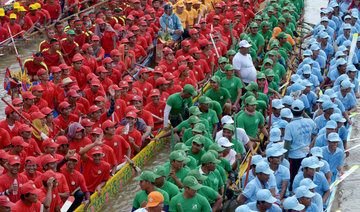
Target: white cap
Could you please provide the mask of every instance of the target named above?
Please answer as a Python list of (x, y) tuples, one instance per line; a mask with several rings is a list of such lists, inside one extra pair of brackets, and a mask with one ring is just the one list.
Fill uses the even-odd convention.
[(221, 119), (221, 123), (222, 125), (227, 124), (233, 124), (234, 122), (231, 116), (227, 115), (223, 116)]
[(249, 41), (243, 40), (239, 43), (239, 45), (240, 49), (241, 47), (248, 48), (252, 46), (252, 45), (247, 42)]
[(222, 137), (217, 141), (219, 145), (219, 146), (224, 147), (230, 147), (234, 145), (234, 144), (229, 141), (226, 137)]

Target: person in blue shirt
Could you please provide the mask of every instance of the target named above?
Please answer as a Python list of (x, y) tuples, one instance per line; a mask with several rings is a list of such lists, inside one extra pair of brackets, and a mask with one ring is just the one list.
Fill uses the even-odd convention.
[(318, 212), (322, 209), (316, 208), (318, 207), (314, 204), (312, 204), (312, 199), (315, 195), (314, 193), (309, 190), (306, 186), (301, 186), (295, 189), (295, 197), (298, 199), (299, 203), (304, 205), (306, 210), (304, 211), (309, 212)]
[(300, 204), (296, 197), (297, 196), (292, 196), (287, 198), (286, 198), (283, 203), (283, 207), (285, 211), (286, 212), (290, 212), (297, 211), (299, 212), (304, 210), (305, 206), (302, 204)]
[(313, 60), (312, 67), (314, 69), (316, 69), (321, 70), (320, 66), (318, 62), (312, 59), (313, 53), (310, 49), (308, 49), (304, 51), (303, 56), (304, 57), (303, 61), (299, 64), (298, 69), (299, 72), (301, 70), (303, 65), (307, 64), (311, 64), (308, 62), (309, 58), (312, 62)]
[(266, 150), (266, 156), (269, 163), (270, 169), (275, 172), (274, 173), (276, 180), (277, 187), (275, 192), (277, 196), (280, 200), (284, 198), (289, 184), (290, 178), (290, 173), (289, 169), (282, 165), (281, 164), (281, 158), (286, 151), (287, 153), (287, 150), (283, 149), (284, 148), (278, 149), (276, 147), (272, 147)]
[(345, 24), (342, 26), (343, 32), (343, 33), (338, 36), (336, 40), (336, 44), (339, 46), (341, 46), (342, 45), (344, 41), (349, 40), (351, 41), (353, 36), (350, 32), (351, 32), (351, 25), (349, 24)]
[[(293, 97), (292, 97), (287, 94), (287, 95), (282, 98), (282, 104), (283, 104), (285, 108), (291, 109), (291, 106), (294, 100)], [(300, 77), (297, 75), (292, 75), (291, 78), (294, 76)]]
[(360, 98), (359, 89), (359, 81), (357, 77), (356, 77), (358, 70), (355, 66), (351, 64), (352, 65), (348, 65), (346, 71), (347, 69), (347, 74), (349, 77), (350, 82), (352, 82), (355, 87), (354, 88), (352, 91), (353, 91), (356, 97), (356, 98)]
[(348, 12), (348, 9), (350, 5), (352, 2), (352, 0), (344, 0), (339, 3), (340, 9), (342, 13)]
[(322, 115), (319, 116), (314, 119), (316, 120), (314, 120), (317, 125), (318, 130), (322, 129), (330, 119), (330, 116), (333, 114), (336, 107), (337, 106), (330, 101), (326, 101), (322, 103), (322, 108), (323, 112)]
[[(273, 99), (275, 100), (272, 100), (272, 108), (271, 121), (271, 125), (275, 123), (280, 120), (281, 120), (281, 118), (280, 114), (281, 110), (284, 106), (283, 104), (282, 106), (281, 100), (277, 99)], [(269, 118), (268, 116), (266, 120), (267, 122), (268, 124), (269, 122)]]
[(359, 61), (360, 59), (360, 37), (358, 37), (355, 49), (355, 53), (354, 57), (356, 55)]
[(333, 55), (334, 53), (334, 49), (332, 45), (329, 41), (330, 37), (326, 32), (321, 32), (319, 36), (320, 36), (320, 48), (325, 52), (327, 57), (327, 61), (326, 62), (328, 63)]
[(322, 70), (323, 69), (324, 69), (326, 65), (326, 53), (322, 50), (321, 50), (319, 45), (317, 43), (310, 45), (310, 49), (313, 53), (312, 59), (318, 62)]
[(346, 69), (347, 65), (346, 67), (347, 61), (346, 63), (345, 59), (341, 58), (336, 61), (336, 68), (332, 69), (329, 70), (328, 77), (332, 82), (333, 84), (335, 80), (341, 75), (346, 73)]
[[(344, 125), (346, 121), (346, 119), (342, 116), (339, 114), (334, 114), (330, 116), (330, 119), (335, 121), (337, 124), (337, 132), (342, 140), (343, 141), (342, 144), (344, 145), (339, 144), (339, 147), (340, 149), (342, 145), (343, 147), (342, 151), (343, 150), (346, 150), (347, 148), (348, 130)], [(349, 156), (349, 152), (346, 152), (346, 156)]]
[(344, 161), (344, 152), (339, 147), (338, 149), (339, 143), (340, 142), (342, 142), (338, 134), (336, 133), (330, 133), (328, 136), (328, 146), (326, 146), (322, 147), (323, 153), (323, 159), (328, 162), (330, 166), (330, 170), (333, 174), (333, 178), (337, 176), (337, 172), (338, 174), (339, 172), (340, 176), (344, 173), (343, 169)]
[(324, 164), (320, 169), (319, 171), (323, 173), (325, 176), (329, 184), (331, 183), (332, 175), (331, 170), (330, 172), (330, 167), (327, 161), (323, 160), (322, 161), (323, 156), (323, 152), (321, 147), (313, 147), (310, 152), (311, 157), (312, 156), (316, 156), (320, 162), (323, 162)]
[[(270, 189), (268, 182), (270, 178), (270, 174), (274, 173), (273, 172), (265, 161), (260, 161), (260, 162), (256, 164), (256, 176), (253, 180), (249, 182), (245, 188), (242, 193), (237, 199), (237, 203), (240, 205), (256, 201), (256, 195), (257, 191), (258, 191), (265, 188), (266, 189)], [(273, 194), (275, 193), (275, 189), (271, 189), (271, 193)]]
[(285, 155), (285, 158), (289, 158), (290, 163), (291, 181), (294, 179), (301, 165), (301, 161), (305, 158), (309, 151), (309, 147), (313, 138), (315, 137), (316, 125), (313, 120), (302, 117), (304, 109), (304, 105), (301, 100), (296, 100), (292, 103), (292, 107), (291, 109), (294, 116), (293, 120), (286, 126), (284, 139), (285, 141), (284, 148), (288, 150), (288, 155)]
[(176, 40), (180, 39), (180, 38), (184, 31), (183, 26), (179, 18), (176, 14), (173, 13), (173, 8), (170, 4), (166, 4), (164, 7), (164, 14), (160, 17), (159, 22), (161, 27), (164, 32), (169, 32), (172, 38), (172, 40), (176, 41)]
[[(296, 194), (296, 188), (299, 187), (300, 181), (305, 178), (308, 178), (312, 180), (317, 186), (314, 190), (322, 196), (323, 203), (325, 203), (330, 195), (330, 191), (328, 182), (325, 177), (322, 173), (316, 171), (317, 168), (320, 168), (320, 164), (317, 158), (315, 156), (314, 159), (311, 158), (304, 158), (301, 164), (302, 168), (302, 172), (299, 172), (296, 176), (293, 183), (293, 191), (294, 189)], [(313, 160), (316, 159), (316, 163), (315, 160)]]
[(310, 106), (311, 113), (315, 110), (316, 106), (317, 94), (315, 92), (311, 91), (311, 86), (313, 85), (309, 80), (305, 79), (303, 80), (302, 80), (301, 84), (306, 87), (304, 91), (303, 92), (304, 96), (305, 94), (307, 98)]
[[(326, 129), (326, 133), (319, 133), (317, 138), (315, 140), (314, 147), (322, 147), (327, 146), (328, 135), (335, 132), (336, 133), (338, 129), (337, 127), (337, 123), (335, 121), (331, 120), (327, 122), (325, 127)], [(343, 146), (342, 144), (341, 146)]]
[(305, 179), (301, 180), (299, 185), (302, 186), (306, 186), (310, 191), (311, 192), (315, 194), (313, 198), (312, 196), (312, 204), (314, 204), (320, 209), (324, 208), (323, 207), (323, 204), (321, 195), (315, 192), (315, 189), (317, 186), (312, 180), (308, 178), (303, 178)]
[(292, 115), (291, 109), (287, 108), (283, 108), (280, 113), (281, 119), (287, 121), (285, 122), (290, 123), (293, 118), (293, 113)]
[[(346, 56), (345, 60), (348, 61), (350, 50), (351, 45), (352, 41), (350, 40), (346, 40), (345, 42), (344, 40), (343, 46), (347, 47), (346, 48), (344, 52)], [(356, 66), (358, 66), (359, 62), (357, 57), (355, 56), (356, 57), (352, 57), (352, 60), (350, 64), (352, 64)]]
[(301, 75), (303, 74), (303, 70), (307, 68), (307, 65), (309, 65), (311, 70), (311, 73), (315, 75), (318, 79), (321, 84), (324, 80), (324, 78), (322, 74), (321, 75), (321, 71), (320, 67), (316, 67), (315, 63), (316, 64), (318, 64), (318, 62), (314, 60), (310, 57), (306, 57), (303, 61), (303, 65), (301, 69), (299, 68), (297, 72), (295, 72), (299, 75)]
[(341, 87), (340, 91), (337, 92), (337, 97), (344, 105), (346, 112), (347, 113), (349, 114), (356, 111), (356, 99), (355, 95), (351, 93), (351, 91), (355, 86), (348, 80), (344, 80), (341, 84), (340, 89)]
[(276, 198), (272, 196), (271, 192), (267, 189), (262, 189), (256, 192), (256, 201), (247, 204), (250, 210), (258, 211), (273, 212), (282, 212), (281, 208), (278, 205), (274, 204), (277, 200)]

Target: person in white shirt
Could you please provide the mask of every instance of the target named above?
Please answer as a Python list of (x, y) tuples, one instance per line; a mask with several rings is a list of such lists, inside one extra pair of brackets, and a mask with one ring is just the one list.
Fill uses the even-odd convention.
[(234, 68), (237, 70), (236, 75), (236, 76), (240, 78), (245, 85), (253, 81), (255, 81), (256, 77), (256, 70), (251, 57), (249, 53), (251, 45), (246, 40), (242, 40), (239, 44), (240, 49), (238, 53), (234, 56), (232, 63)]

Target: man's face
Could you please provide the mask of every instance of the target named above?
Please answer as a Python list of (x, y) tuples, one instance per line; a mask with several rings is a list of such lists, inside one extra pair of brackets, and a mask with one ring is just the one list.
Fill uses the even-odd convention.
[(256, 174), (260, 181), (263, 182), (268, 182), (268, 181), (270, 177), (270, 175), (263, 173), (258, 173)]
[(223, 136), (229, 139), (231, 139), (233, 135), (233, 132), (231, 130), (227, 129), (223, 129)]
[(35, 173), (37, 168), (37, 164), (26, 164), (25, 167), (25, 171), (30, 174), (31, 174), (31, 175)]
[(26, 139), (30, 139), (32, 134), (32, 132), (30, 131), (25, 131), (20, 133), (23, 138)]
[(15, 175), (18, 174), (20, 168), (20, 164), (18, 162), (17, 164), (11, 165), (8, 166), (9, 172)]
[(93, 158), (95, 164), (97, 164), (97, 165), (101, 163), (101, 158), (102, 160), (103, 155), (99, 153), (95, 154), (92, 154), (92, 158)]
[(78, 162), (77, 160), (71, 159), (67, 161), (67, 167), (71, 169), (74, 169), (76, 165)]
[(195, 154), (197, 154), (202, 149), (203, 145), (201, 145), (195, 142), (192, 143), (191, 151)]
[(258, 30), (258, 27), (251, 27), (250, 30), (252, 34), (257, 34)]
[(246, 106), (246, 109), (250, 112), (255, 112), (256, 108), (256, 104), (254, 105), (246, 104), (245, 108)]

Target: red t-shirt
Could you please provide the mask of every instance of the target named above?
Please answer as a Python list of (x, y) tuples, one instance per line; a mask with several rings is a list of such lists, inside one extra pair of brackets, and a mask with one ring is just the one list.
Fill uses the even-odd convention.
[(13, 207), (11, 209), (12, 212), (40, 212), (41, 208), (41, 202), (39, 200), (35, 203), (30, 204), (32, 205), (27, 205), (21, 200), (19, 201), (17, 201)]
[(11, 140), (10, 136), (8, 131), (2, 128), (0, 128), (0, 149), (3, 149), (11, 144), (10, 140)]
[(64, 130), (73, 122), (78, 122), (79, 118), (79, 117), (73, 114), (70, 114), (70, 115), (67, 121), (65, 121), (62, 115), (60, 115), (54, 119), (54, 124), (58, 126), (60, 128)]
[(126, 160), (123, 155), (127, 155), (127, 151), (129, 148), (129, 144), (122, 136), (118, 135), (114, 135), (112, 139), (102, 139), (106, 142), (103, 144), (105, 144), (112, 148), (114, 151), (118, 164), (122, 163), (122, 162), (126, 161)]
[(174, 73), (172, 72), (176, 71), (177, 67), (177, 64), (175, 60), (173, 61), (169, 64), (167, 63), (165, 59), (162, 59), (159, 63), (158, 67), (159, 66), (164, 65), (166, 67), (166, 71), (169, 72)]
[(49, 49), (51, 47), (50, 43), (45, 40), (43, 40), (39, 45), (39, 50), (40, 52), (44, 50), (45, 49)]
[(143, 110), (141, 114), (138, 117), (142, 118), (145, 122), (147, 125), (148, 126), (154, 127), (154, 121), (152, 116), (150, 112), (146, 110)]
[[(128, 142), (131, 147), (131, 158), (134, 157), (134, 149), (129, 141), (129, 137), (132, 137), (134, 140), (135, 144), (141, 148), (142, 144), (142, 136), (140, 132), (134, 128), (132, 132), (129, 131), (127, 135), (122, 135), (123, 138)], [(119, 126), (116, 130), (116, 134), (119, 135), (120, 135), (122, 130), (125, 126)]]
[(86, 89), (85, 88), (84, 92), (86, 96), (86, 98), (89, 102), (91, 106), (92, 104), (93, 106), (95, 98), (98, 96), (105, 96), (105, 93), (101, 91), (100, 92), (100, 88), (97, 92), (97, 93), (94, 94), (91, 90), (90, 88)]
[(19, 122), (15, 121), (15, 124), (14, 124), (12, 129), (10, 129), (6, 121), (7, 120), (2, 120), (4, 121), (0, 121), (0, 128), (6, 130), (9, 134), (10, 138), (15, 137), (13, 136), (18, 136), (18, 132), (19, 126), (22, 124)]
[(135, 43), (135, 47), (130, 49), (129, 47), (129, 49), (133, 51), (134, 51), (135, 55), (135, 58), (138, 58), (142, 56), (146, 56), (146, 52), (143, 47), (143, 46), (136, 44)]
[[(14, 25), (10, 25), (10, 23), (5, 23), (3, 27), (9, 32), (9, 36), (11, 34), (13, 36), (22, 31), (22, 29), (20, 25), (15, 23)], [(20, 38), (21, 35), (22, 37), (22, 33), (21, 33), (15, 37), (13, 38)], [(10, 33), (8, 28), (8, 27), (10, 28)]]
[(61, 173), (65, 176), (67, 183), (69, 187), (70, 193), (71, 193), (75, 190), (80, 186), (81, 191), (84, 192), (88, 191), (85, 181), (85, 179), (83, 175), (78, 171), (76, 170), (71, 174), (67, 171), (65, 166), (63, 166), (60, 170)]
[(27, 72), (27, 74), (32, 76), (36, 75), (38, 70), (41, 68), (45, 69), (46, 71), (47, 69), (47, 65), (46, 67), (45, 63), (41, 63), (38, 65), (35, 64), (33, 60), (34, 60), (33, 58), (29, 58), (24, 61), (24, 67), (26, 68)]
[(60, 51), (56, 51), (56, 52), (51, 54), (49, 51), (49, 49), (44, 49), (42, 52), (42, 53), (44, 56), (44, 62), (48, 67), (55, 66), (59, 66), (60, 64), (60, 56), (62, 56), (61, 52)]
[(84, 137), (84, 138), (77, 142), (71, 141), (69, 143), (69, 149), (75, 149), (78, 154), (80, 150), (80, 147), (84, 147), (92, 143), (92, 142), (88, 137)]
[(117, 161), (116, 157), (115, 156), (114, 150), (112, 148), (105, 144), (102, 145), (102, 151), (103, 149), (104, 156), (103, 160), (108, 163), (109, 163), (110, 167), (114, 167), (116, 165)]
[(106, 181), (110, 178), (110, 166), (107, 162), (103, 161), (98, 165), (96, 165), (91, 157), (87, 157), (86, 161), (84, 162), (83, 173), (87, 187), (90, 192), (95, 192), (96, 187), (101, 183), (101, 182)]
[(91, 71), (89, 67), (85, 65), (82, 65), (79, 71), (73, 69), (73, 67), (70, 69), (69, 76), (72, 76), (77, 79), (76, 80), (77, 82), (79, 87), (83, 90), (87, 83), (86, 79), (87, 75), (91, 73)]
[[(52, 197), (50, 208), (49, 212), (50, 211), (55, 211), (55, 206), (59, 206), (62, 204), (61, 199), (59, 195), (58, 190), (56, 187), (52, 192), (51, 198)], [(43, 186), (39, 189), (41, 189), (41, 191), (38, 195), (38, 200), (41, 202), (43, 202), (46, 197), (47, 191), (45, 187)]]
[(84, 58), (83, 63), (83, 65), (88, 66), (90, 69), (92, 73), (93, 71), (93, 74), (98, 66), (98, 64), (95, 57), (91, 56), (88, 59), (88, 57), (84, 55), (83, 58)]
[(153, 87), (150, 83), (145, 81), (146, 82), (142, 83), (139, 81), (135, 81), (137, 82), (133, 83), (133, 87), (136, 87), (140, 89), (145, 97), (149, 97), (147, 96), (151, 93), (150, 92), (153, 88)]
[[(115, 110), (114, 112), (117, 116), (119, 120), (123, 120), (121, 119), (125, 117), (125, 111), (127, 106), (126, 105), (125, 101), (121, 99), (116, 99), (115, 102)], [(108, 110), (110, 106), (110, 101), (108, 100), (105, 105), (105, 106)]]
[(23, 150), (27, 155), (28, 156), (32, 156), (36, 157), (39, 156), (42, 151), (40, 149), (36, 141), (34, 141), (36, 140), (32, 138), (28, 140), (29, 147), (28, 145), (28, 147), (24, 147), (24, 150)]
[(32, 176), (32, 177), (28, 175), (26, 171), (23, 172), (19, 174), (25, 177), (27, 177), (28, 180), (31, 180), (35, 182), (36, 179), (39, 179), (37, 178), (43, 174), (39, 171), (35, 171), (34, 176)]
[(185, 53), (184, 53), (183, 49), (180, 49), (176, 52), (175, 57), (175, 58), (179, 58), (177, 57), (182, 56), (186, 57), (190, 55), (189, 52)]
[(26, 16), (22, 19), (18, 18), (20, 17), (17, 18), (16, 23), (20, 25), (22, 29), (26, 31), (31, 28), (31, 27), (33, 24), (33, 23), (30, 17)]
[[(0, 192), (3, 192), (10, 188), (13, 184), (15, 179), (17, 180), (18, 186), (19, 188), (22, 187), (23, 184), (29, 181), (27, 177), (26, 176), (18, 175), (16, 179), (12, 178), (7, 174), (3, 174), (5, 175), (0, 176)], [(20, 191), (18, 190), (17, 196), (12, 193), (9, 195), (8, 196), (11, 202), (15, 203), (16, 202), (20, 199)]]
[(48, 107), (51, 107), (49, 108), (54, 109), (54, 100), (56, 88), (55, 84), (52, 82), (47, 82), (47, 84), (40, 82), (39, 84), (44, 90), (42, 94), (42, 98), (48, 103)]
[[(73, 57), (76, 53), (76, 47), (79, 47), (78, 43), (75, 42), (75, 41), (69, 44), (67, 41), (67, 38), (65, 38), (59, 42), (61, 42), (61, 47), (64, 54), (68, 54), (68, 57), (70, 60), (71, 61)], [(66, 60), (67, 63), (70, 63), (68, 62), (70, 61)], [(72, 64), (67, 64), (70, 65)]]
[(113, 37), (116, 36), (115, 32), (111, 31), (105, 31), (101, 38), (101, 45), (104, 50), (105, 50), (105, 54), (110, 54), (111, 50), (113, 50), (114, 49), (113, 44)]
[(59, 11), (61, 14), (61, 8), (60, 4), (59, 4), (55, 2), (56, 3), (52, 4), (48, 3), (43, 6), (43, 9), (45, 9), (49, 12), (51, 19), (51, 20), (55, 20), (58, 19), (59, 15)]
[[(143, 109), (148, 111), (153, 114), (161, 118), (165, 117), (164, 116), (164, 109), (166, 105), (166, 102), (160, 101), (158, 106), (155, 106), (152, 102), (146, 105)], [(161, 129), (163, 128), (163, 124), (161, 123), (159, 124), (154, 124), (154, 129)], [(158, 119), (154, 117), (154, 121), (159, 121)]]

